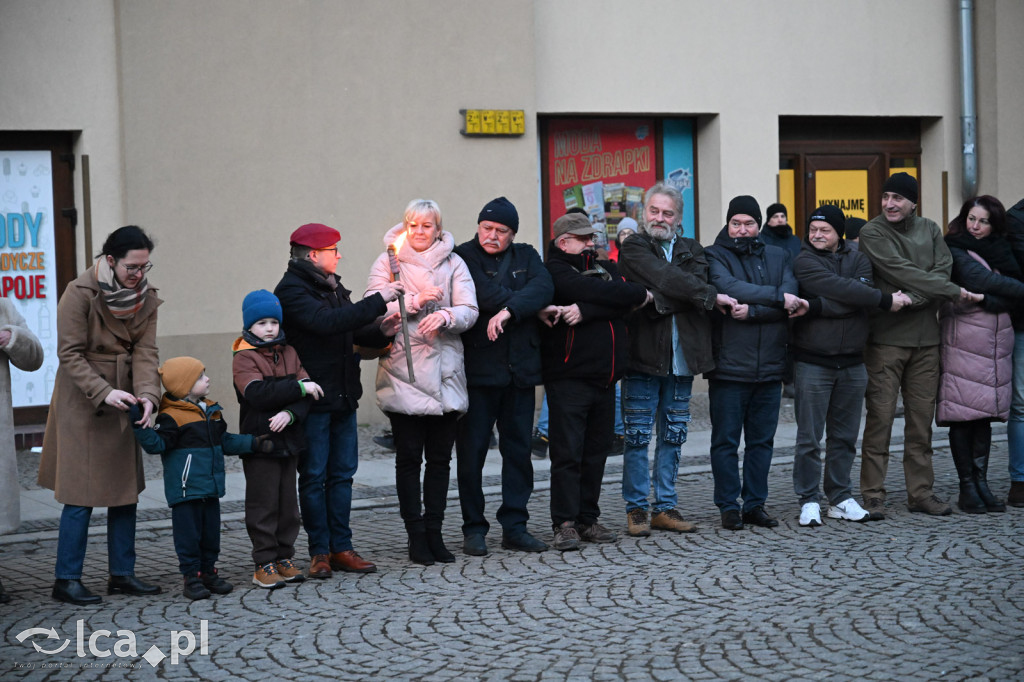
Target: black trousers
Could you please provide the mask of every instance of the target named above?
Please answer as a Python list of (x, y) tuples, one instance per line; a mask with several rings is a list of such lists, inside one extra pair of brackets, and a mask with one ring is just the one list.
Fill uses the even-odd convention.
[(294, 555), (294, 546), (299, 530), (300, 522), (296, 479), (297, 457), (248, 457), (243, 460), (243, 469), (246, 481), (245, 502), (245, 521), (247, 531), (253, 546), (252, 559), (257, 566), (283, 559), (291, 559)]
[[(455, 440), (459, 413), (451, 412), (440, 415), (410, 415), (388, 412), (396, 449), (396, 489), (402, 518), (409, 530), (424, 528), (431, 530), (441, 530), (447, 502), (452, 451)], [(422, 481), (422, 508), (421, 503), (421, 464), (426, 460)]]
[(502, 503), (495, 516), (507, 535), (525, 531), (529, 515), (527, 507), (533, 488), (533, 469), (531, 453), (531, 441), (535, 399), (535, 388), (522, 388), (511, 385), (503, 387), (469, 387), (469, 410), (459, 421), (456, 445), (458, 482), (464, 535), (486, 534), (490, 526), (485, 517), (485, 501), (482, 486), (482, 475), (489, 447), (493, 426), (497, 423), (499, 437), (499, 448), (502, 459)]
[(613, 443), (615, 390), (614, 384), (603, 388), (584, 381), (565, 379), (545, 383), (549, 408), (549, 455), (551, 463), (551, 511), (552, 525), (556, 528), (567, 520), (586, 525), (596, 524), (600, 513), (598, 504), (606, 459)]
[(175, 550), (179, 560), (179, 570), (184, 575), (194, 575), (199, 572), (212, 573), (219, 556), (220, 546), (220, 507), (218, 498), (212, 497), (181, 502), (172, 507), (172, 531)]

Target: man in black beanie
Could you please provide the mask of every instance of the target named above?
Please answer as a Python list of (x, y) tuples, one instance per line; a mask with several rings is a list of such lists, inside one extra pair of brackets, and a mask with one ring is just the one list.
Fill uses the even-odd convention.
[(865, 508), (876, 518), (884, 518), (885, 486), (892, 426), (898, 397), (902, 391), (905, 414), (904, 450), (903, 463), (910, 511), (938, 515), (952, 514), (950, 506), (933, 492), (934, 476), (932, 464), (932, 429), (939, 378), (939, 353), (940, 331), (937, 313), (943, 301), (981, 301), (981, 297), (965, 290), (950, 281), (953, 261), (938, 224), (917, 215), (918, 180), (903, 171), (889, 177), (882, 189), (881, 214), (864, 225), (860, 232), (859, 248), (872, 262), (875, 286), (885, 294), (906, 293), (913, 303), (900, 311), (883, 312), (871, 317), (869, 341), (864, 355), (868, 378), (866, 400), (867, 410), (862, 445), (861, 491)]
[(834, 205), (822, 205), (811, 214), (801, 252), (794, 261), (794, 273), (800, 285), (800, 295), (809, 301), (808, 314), (795, 321), (792, 331), (792, 345), (795, 362), (795, 408), (797, 433), (793, 472), (794, 489), (801, 506), (799, 525), (806, 527), (821, 526), (821, 443), (827, 427), (824, 488), (829, 505), (828, 518), (859, 522), (871, 518), (852, 496), (850, 473), (854, 460), (867, 379), (863, 356), (869, 330), (867, 313), (874, 309), (897, 311), (911, 302), (903, 293), (883, 293), (873, 286), (871, 264), (865, 255), (852, 248), (844, 238), (846, 220), (842, 211)]
[[(780, 386), (786, 363), (789, 318), (807, 313), (807, 301), (798, 297), (789, 251), (764, 244), (758, 235), (762, 214), (754, 197), (738, 196), (729, 203), (726, 224), (712, 245), (705, 250), (709, 260), (710, 282), (717, 292), (733, 297), (738, 302), (730, 306), (728, 314), (712, 313), (712, 341), (715, 369), (707, 373), (712, 426), (711, 461), (714, 480), (714, 501), (721, 513), (723, 529), (742, 530), (745, 523), (768, 528), (779, 525), (764, 509), (769, 488), (767, 484), (781, 400)], [(738, 452), (741, 434), (745, 441), (744, 465), (741, 478)]]
[(503, 530), (502, 546), (507, 549), (530, 552), (543, 552), (548, 546), (527, 532), (527, 505), (533, 490), (531, 439), (535, 400), (535, 386), (542, 381), (537, 312), (550, 303), (554, 290), (550, 275), (533, 246), (513, 243), (519, 228), (519, 217), (515, 206), (503, 196), (488, 202), (479, 214), (477, 236), (455, 248), (456, 253), (466, 262), (475, 284), (480, 315), (475, 325), (462, 334), (469, 398), (469, 410), (458, 423), (457, 447), (457, 468), (464, 537), (463, 552), (471, 556), (484, 556), (488, 551), (485, 538), (490, 526), (484, 515), (485, 503), (482, 484), (482, 474), (494, 426), (497, 422), (502, 463), (502, 503), (495, 515)]
[(788, 223), (788, 213), (784, 204), (774, 203), (769, 206), (765, 213), (766, 220), (760, 234), (763, 242), (767, 245), (777, 246), (788, 250), (794, 259), (800, 251), (801, 243)]

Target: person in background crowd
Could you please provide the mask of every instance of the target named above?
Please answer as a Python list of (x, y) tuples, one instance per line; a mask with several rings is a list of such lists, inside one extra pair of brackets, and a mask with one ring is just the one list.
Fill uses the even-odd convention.
[(827, 427), (824, 488), (829, 504), (828, 517), (856, 522), (869, 520), (870, 516), (853, 497), (850, 479), (867, 383), (863, 354), (868, 335), (868, 311), (875, 309), (896, 311), (909, 304), (910, 299), (903, 293), (884, 294), (873, 286), (871, 264), (864, 255), (853, 249), (844, 239), (845, 220), (842, 211), (833, 205), (821, 205), (810, 215), (801, 252), (794, 261), (794, 274), (800, 286), (800, 296), (808, 300), (808, 313), (794, 322), (791, 340), (795, 362), (795, 408), (797, 432), (793, 471), (794, 489), (801, 506), (799, 525), (806, 527), (821, 526), (821, 516), (819, 484), (822, 478), (821, 441)]
[[(20, 510), (18, 492), (17, 454), (15, 446), (10, 367), (12, 365), (22, 371), (31, 372), (40, 368), (43, 361), (43, 349), (35, 335), (29, 330), (23, 317), (8, 298), (4, 297), (0, 299), (0, 439), (0, 475), (5, 483), (11, 485), (12, 499), (8, 501), (9, 516), (0, 519), (0, 533), (14, 531), (20, 522)], [(0, 603), (10, 602), (10, 597), (5, 591), (0, 580)]]
[(625, 316), (634, 308), (652, 300), (644, 286), (625, 282), (610, 261), (597, 262), (592, 235), (597, 231), (584, 216), (570, 213), (555, 221), (546, 263), (554, 284), (553, 304), (540, 311), (541, 319), (548, 327), (542, 334), (543, 375), (550, 409), (551, 515), (554, 537), (553, 547), (559, 551), (578, 550), (581, 541), (609, 543), (618, 539), (615, 533), (599, 523), (599, 500), (606, 459), (612, 446), (615, 386), (628, 360), (628, 343)]
[[(390, 418), (396, 449), (396, 486), (401, 515), (407, 531), (409, 560), (424, 565), (455, 562), (455, 558), (443, 543), (442, 526), (447, 500), (451, 457), (460, 417), (470, 408), (461, 335), (475, 324), (479, 315), (473, 278), (465, 262), (454, 251), (454, 236), (443, 229), (440, 207), (434, 201), (418, 199), (407, 204), (402, 222), (389, 229), (384, 238), (385, 248), (403, 241), (396, 249), (401, 281), (405, 283), (410, 347), (401, 334), (396, 336), (390, 352), (379, 359), (376, 382), (378, 407)], [(385, 250), (371, 266), (365, 297), (386, 291), (394, 284), (389, 255)], [(415, 380), (410, 377), (407, 360), (411, 355)], [(388, 305), (391, 314), (398, 313), (398, 302)], [(421, 466), (424, 462), (421, 505)]]
[(903, 393), (905, 425), (903, 462), (909, 511), (946, 516), (953, 510), (933, 492), (934, 476), (932, 464), (932, 428), (939, 377), (939, 324), (937, 314), (940, 304), (946, 300), (981, 301), (979, 297), (949, 281), (953, 261), (937, 223), (916, 215), (919, 183), (911, 175), (901, 172), (891, 175), (882, 188), (881, 213), (861, 228), (859, 248), (872, 262), (875, 286), (888, 295), (901, 291), (909, 296), (913, 304), (897, 312), (882, 312), (871, 317), (869, 340), (864, 354), (868, 373), (867, 408), (862, 444), (861, 489), (865, 508), (877, 519), (884, 518), (885, 486), (892, 426), (898, 394)]
[[(690, 398), (694, 374), (712, 370), (711, 326), (707, 313), (717, 305), (724, 309), (738, 302), (708, 284), (708, 261), (700, 242), (682, 235), (683, 197), (676, 188), (659, 182), (647, 191), (639, 233), (623, 241), (618, 265), (625, 280), (641, 284), (653, 293), (653, 303), (633, 312), (628, 319), (630, 348), (628, 370), (621, 382), (626, 439), (623, 467), (622, 494), (625, 501), (628, 531), (631, 536), (650, 536), (651, 529), (690, 533), (697, 529), (677, 511), (678, 497), (675, 487), (682, 445), (687, 439), (690, 416)], [(653, 473), (649, 469), (648, 448), (656, 428), (657, 436)]]
[[(1008, 466), (1010, 478), (1010, 488), (1007, 498), (1007, 505), (1014, 507), (1024, 507), (1024, 305), (1018, 305), (1010, 312), (1014, 328), (1014, 343), (1011, 409), (1007, 428), (1008, 444)], [(1012, 252), (1019, 267), (1024, 271), (1024, 198), (1006, 211), (1006, 238), (1010, 243)]]
[(100, 603), (101, 599), (81, 584), (90, 517), (95, 506), (108, 507), (107, 538), (109, 565), (108, 594), (155, 595), (162, 590), (135, 577), (135, 535), (138, 494), (146, 487), (141, 453), (131, 428), (129, 412), (132, 405), (140, 405), (141, 417), (134, 425), (147, 426), (161, 395), (156, 342), (157, 308), (162, 302), (147, 280), (153, 242), (139, 226), (124, 226), (109, 234), (96, 263), (68, 285), (57, 306), (59, 365), (50, 404), (39, 471), (39, 485), (54, 490), (57, 501), (63, 504), (58, 538), (53, 599), (79, 605)]
[[(710, 415), (712, 423), (711, 460), (714, 482), (714, 501), (721, 513), (722, 527), (729, 530), (742, 530), (745, 523), (771, 528), (779, 523), (766, 512), (767, 484), (781, 400), (780, 385), (786, 365), (788, 318), (804, 314), (808, 308), (807, 301), (797, 296), (797, 283), (793, 275), (789, 251), (762, 243), (758, 234), (762, 212), (752, 196), (738, 196), (730, 201), (725, 224), (712, 246), (706, 250), (709, 260), (711, 285), (719, 292), (736, 300), (727, 313), (713, 315), (713, 345), (715, 369), (708, 373)], [(745, 441), (743, 474), (740, 478), (738, 453), (741, 433)]]
[(298, 490), (302, 523), (307, 534), (310, 557), (309, 578), (328, 579), (334, 570), (358, 573), (376, 572), (376, 566), (353, 550), (350, 520), (353, 479), (358, 467), (358, 439), (356, 411), (362, 392), (358, 356), (353, 344), (383, 349), (390, 341), (385, 332), (397, 329), (397, 315), (383, 328), (375, 321), (404, 290), (402, 282), (392, 282), (379, 293), (354, 303), (337, 275), (339, 232), (328, 226), (311, 222), (298, 228), (290, 236), (290, 257), (287, 270), (274, 291), (283, 309), (282, 330), (311, 379), (321, 387), (325, 395), (312, 406), (304, 424), (307, 447), (298, 462)]
[(960, 492), (957, 506), (966, 513), (1004, 512), (1006, 506), (991, 493), (987, 480), (992, 420), (1006, 421), (1010, 414), (1014, 334), (1009, 312), (1024, 300), (1022, 272), (1005, 237), (1005, 208), (995, 197), (983, 195), (964, 202), (958, 216), (950, 223), (945, 240), (953, 259), (952, 280), (957, 284), (984, 297), (980, 302), (946, 302), (940, 310), (941, 337), (940, 356), (941, 373), (936, 414), (937, 424), (949, 426), (949, 445), (958, 474)]
[(850, 249), (858, 249), (860, 229), (867, 223), (864, 219), (857, 217), (850, 217), (846, 219), (845, 228), (845, 236), (844, 241)]
[(801, 248), (801, 241), (794, 233), (794, 231), (788, 223), (788, 212), (784, 204), (775, 203), (768, 206), (764, 214), (765, 222), (760, 231), (760, 239), (766, 245), (776, 246), (789, 251), (791, 258), (795, 258), (799, 253)]
[(495, 516), (502, 527), (502, 548), (519, 551), (542, 552), (549, 547), (527, 531), (528, 503), (533, 490), (533, 470), (531, 454), (531, 429), (535, 407), (535, 386), (541, 382), (540, 331), (536, 313), (550, 302), (553, 292), (551, 278), (535, 248), (529, 245), (513, 243), (520, 227), (517, 208), (503, 196), (488, 202), (479, 213), (476, 237), (458, 246), (454, 251), (465, 261), (474, 282), (480, 315), (475, 324), (462, 335), (469, 398), (467, 414), (459, 420), (456, 444), (459, 492), (463, 521), (463, 552), (472, 556), (487, 555), (486, 535), (490, 526), (484, 515), (485, 504), (482, 474), (494, 427), (497, 423), (502, 464), (502, 502)]
[[(795, 259), (801, 249), (801, 242), (788, 223), (788, 213), (785, 205), (780, 203), (770, 204), (764, 215), (766, 219), (764, 225), (760, 231), (760, 239), (766, 245), (776, 246), (789, 251), (791, 259)], [(792, 353), (788, 351), (783, 378), (783, 397), (793, 399), (795, 394), (794, 383), (794, 371)]]

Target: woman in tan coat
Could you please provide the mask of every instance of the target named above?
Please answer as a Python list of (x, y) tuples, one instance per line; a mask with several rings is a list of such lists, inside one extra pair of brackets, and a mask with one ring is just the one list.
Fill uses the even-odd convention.
[(39, 474), (39, 485), (54, 490), (56, 500), (64, 505), (60, 522), (53, 599), (76, 604), (92, 604), (102, 601), (81, 583), (90, 516), (94, 507), (107, 507), (109, 575), (108, 594), (158, 594), (161, 588), (143, 583), (134, 576), (136, 504), (145, 485), (141, 457), (129, 418), (129, 408), (136, 403), (143, 413), (139, 425), (147, 424), (160, 397), (156, 335), (158, 298), (146, 279), (153, 242), (137, 226), (125, 226), (109, 234), (96, 264), (69, 284), (59, 302), (57, 319), (59, 367), (49, 410)]

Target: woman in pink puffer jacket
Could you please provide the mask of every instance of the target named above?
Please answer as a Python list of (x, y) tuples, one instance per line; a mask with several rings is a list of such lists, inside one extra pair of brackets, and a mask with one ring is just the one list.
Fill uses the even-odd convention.
[[(408, 314), (409, 344), (407, 348), (402, 332), (397, 335), (389, 352), (379, 359), (376, 383), (378, 407), (390, 418), (396, 449), (396, 485), (401, 514), (408, 532), (410, 561), (426, 565), (456, 560), (443, 544), (441, 531), (448, 490), (451, 455), (456, 435), (457, 420), (469, 407), (461, 334), (473, 326), (478, 317), (475, 285), (464, 261), (453, 252), (455, 238), (443, 229), (439, 206), (431, 200), (415, 200), (406, 207), (403, 222), (390, 229), (384, 239), (385, 247), (396, 245), (400, 279), (406, 284), (405, 305)], [(372, 265), (364, 298), (381, 289), (394, 278), (387, 250)], [(415, 381), (410, 380), (406, 355), (411, 353)], [(388, 304), (388, 314), (398, 311), (398, 301)], [(422, 460), (426, 461), (422, 484), (422, 510), (420, 472)]]

